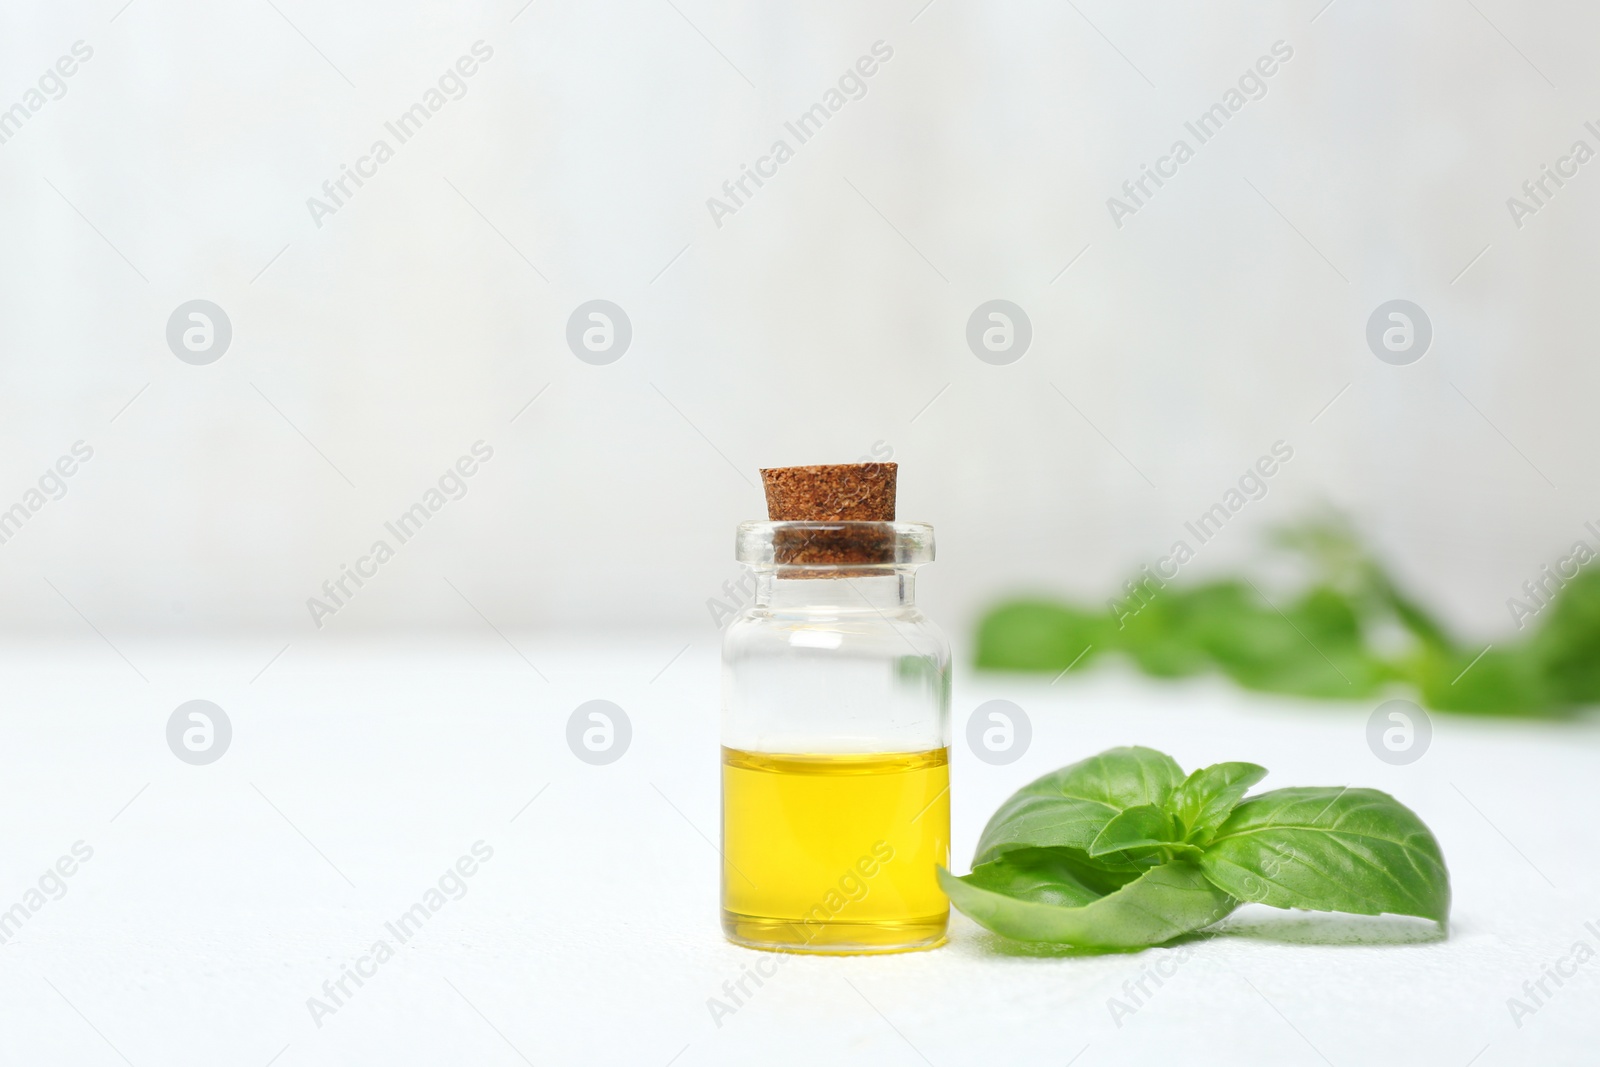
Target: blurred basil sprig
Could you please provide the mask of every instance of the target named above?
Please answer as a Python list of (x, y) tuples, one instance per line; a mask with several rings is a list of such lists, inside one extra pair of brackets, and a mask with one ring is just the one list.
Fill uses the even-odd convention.
[(1582, 571), (1565, 585), (1520, 635), (1489, 647), (1464, 643), (1428, 610), (1408, 597), (1341, 520), (1325, 518), (1276, 532), (1275, 544), (1299, 557), (1310, 580), (1296, 597), (1268, 596), (1246, 577), (1189, 584), (1136, 575), (1114, 602), (1102, 608), (1039, 599), (1017, 600), (1000, 605), (981, 620), (976, 661), (982, 668), (1060, 673), (1070, 666), (1080, 669), (1104, 655), (1121, 653), (1150, 675), (1179, 678), (1218, 670), (1248, 689), (1328, 699), (1363, 699), (1395, 684), (1408, 685), (1424, 705), (1437, 710), (1502, 715), (1549, 715), (1600, 701), (1600, 569)]

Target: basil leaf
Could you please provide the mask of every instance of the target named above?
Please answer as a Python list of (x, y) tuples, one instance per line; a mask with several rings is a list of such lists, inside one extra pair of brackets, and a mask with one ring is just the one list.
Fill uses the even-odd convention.
[(1181, 860), (1155, 867), (1115, 891), (1096, 897), (1080, 880), (1068, 853), (1058, 849), (1027, 849), (1008, 853), (1004, 858), (975, 868), (971, 874), (958, 878), (940, 866), (937, 870), (940, 885), (958, 909), (991, 931), (1017, 940), (1111, 949), (1151, 946), (1209, 925), (1232, 911), (1238, 902), (1208, 881), (1192, 863)]
[[(1092, 858), (1134, 849), (1129, 858), (1136, 862), (1148, 858), (1162, 863), (1171, 858), (1171, 850), (1198, 854), (1200, 850), (1183, 842), (1183, 827), (1172, 813), (1156, 805), (1140, 805), (1126, 809), (1108, 822), (1087, 851)], [(1161, 849), (1170, 850), (1167, 854), (1160, 854)]]
[(976, 639), (976, 661), (980, 668), (998, 670), (1027, 670), (1056, 672), (1069, 665), (1088, 666), (1100, 650), (1111, 645), (1110, 634), (1114, 629), (1113, 618), (1102, 608), (1075, 608), (1042, 601), (1017, 601), (994, 610), (981, 622)]
[(1200, 859), (1200, 868), (1212, 883), (1232, 896), (1276, 907), (1369, 914), (1394, 913), (1447, 921), (1450, 902), (1449, 876), (1437, 841), (1417, 815), (1387, 794), (1374, 790), (1313, 787), (1274, 790), (1241, 802), (1222, 825)]
[(1358, 615), (1345, 596), (1320, 585), (1284, 607), (1282, 612), (1250, 587), (1228, 614), (1208, 614), (1196, 626), (1196, 638), (1223, 671), (1244, 688), (1314, 697), (1353, 699), (1372, 693), (1387, 678), (1384, 666), (1365, 646)]
[(1176, 762), (1163, 753), (1144, 747), (1114, 748), (1037, 779), (1009, 798), (990, 820), (979, 840), (974, 866), (988, 862), (1009, 851), (1025, 847), (1068, 847), (1086, 851), (1109, 821), (1126, 808), (1148, 804), (1163, 805), (1185, 776)]
[(979, 866), (961, 879), (965, 884), (1028, 902), (1068, 907), (1080, 907), (1091, 903), (1119, 889), (1121, 885), (1097, 886), (1073, 851), (1065, 849), (1030, 849), (1014, 850), (1003, 859)]
[(1548, 620), (1532, 640), (1548, 684), (1566, 702), (1581, 704), (1600, 704), (1600, 656), (1595, 655), (1596, 648), (1600, 648), (1600, 571), (1590, 569), (1569, 580), (1551, 603)]
[(1552, 686), (1534, 649), (1525, 644), (1503, 648), (1491, 648), (1481, 654), (1462, 648), (1425, 648), (1410, 660), (1413, 681), (1419, 688), (1423, 702), (1430, 708), (1468, 713), (1535, 715), (1551, 712), (1563, 702), (1561, 696)]
[(1212, 765), (1192, 772), (1177, 788), (1169, 806), (1185, 828), (1184, 840), (1202, 845), (1208, 842), (1248, 790), (1268, 774), (1266, 768), (1247, 762), (1226, 762)]

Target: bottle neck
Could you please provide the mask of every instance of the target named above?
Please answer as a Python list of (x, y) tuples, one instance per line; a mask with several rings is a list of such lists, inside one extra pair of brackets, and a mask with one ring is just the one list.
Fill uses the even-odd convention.
[(754, 604), (759, 608), (775, 611), (822, 611), (841, 614), (901, 611), (915, 607), (915, 569), (908, 566), (867, 566), (854, 565), (834, 568), (818, 567), (799, 568), (783, 567), (758, 569)]

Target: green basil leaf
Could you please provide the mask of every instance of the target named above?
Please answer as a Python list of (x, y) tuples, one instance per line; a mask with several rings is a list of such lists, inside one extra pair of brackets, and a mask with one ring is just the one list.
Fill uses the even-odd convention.
[(1373, 915), (1387, 913), (1417, 916), (1446, 922), (1450, 907), (1449, 877), (1437, 840), (1416, 814), (1385, 793), (1374, 790), (1312, 787), (1279, 789), (1242, 801), (1222, 825), (1198, 862), (1210, 882), (1235, 897), (1276, 907)]
[(1551, 604), (1548, 619), (1531, 640), (1543, 675), (1562, 702), (1582, 704), (1600, 703), (1600, 657), (1594, 654), (1600, 646), (1600, 571), (1588, 569), (1568, 581)]
[(1183, 843), (1183, 828), (1176, 817), (1166, 809), (1155, 805), (1138, 805), (1124, 810), (1108, 822), (1087, 851), (1092, 858), (1129, 850), (1137, 850), (1132, 854), (1136, 859), (1149, 854), (1148, 850), (1164, 847), (1189, 851), (1198, 854), (1199, 849)]
[(1101, 608), (1078, 608), (1041, 601), (1017, 601), (992, 610), (979, 624), (976, 642), (976, 665), (983, 669), (1049, 671), (1054, 675), (1069, 667), (1086, 668), (1100, 652), (1111, 645), (1109, 634), (1114, 630), (1112, 617)]
[(974, 866), (981, 865), (1009, 851), (1026, 847), (1069, 847), (1085, 852), (1110, 820), (1126, 808), (1142, 805), (1163, 805), (1185, 776), (1173, 758), (1152, 749), (1141, 747), (1114, 748), (1037, 779), (1009, 798), (990, 820), (979, 840)]
[(1209, 840), (1251, 787), (1263, 779), (1268, 773), (1265, 767), (1245, 762), (1226, 762), (1212, 765), (1192, 772), (1175, 791), (1169, 806), (1185, 828), (1184, 840), (1204, 845)]
[(1097, 885), (1086, 874), (1086, 867), (1073, 849), (1029, 849), (1014, 850), (1002, 859), (979, 866), (961, 879), (965, 884), (1025, 901), (1062, 907), (1080, 907), (1094, 902), (1122, 887)]
[(1491, 648), (1479, 654), (1464, 648), (1425, 648), (1409, 660), (1411, 676), (1428, 708), (1469, 713), (1539, 715), (1557, 710), (1562, 702), (1560, 694), (1552, 686), (1535, 648), (1526, 643), (1505, 648)]
[(1157, 944), (1209, 925), (1234, 910), (1238, 902), (1207, 880), (1193, 863), (1181, 860), (1154, 867), (1111, 893), (1096, 897), (1083, 883), (1067, 851), (1056, 849), (1024, 849), (975, 868), (971, 874), (958, 878), (940, 866), (937, 870), (940, 885), (958, 909), (991, 931), (1018, 940), (1110, 949), (1131, 948)]

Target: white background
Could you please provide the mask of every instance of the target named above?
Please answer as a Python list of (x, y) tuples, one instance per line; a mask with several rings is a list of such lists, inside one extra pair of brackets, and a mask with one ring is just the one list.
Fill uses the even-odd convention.
[[(1195, 567), (1230, 566), (1255, 548), (1260, 530), (1326, 500), (1350, 511), (1408, 582), (1475, 636), (1509, 629), (1506, 600), (1600, 517), (1592, 446), (1593, 165), (1517, 229), (1505, 201), (1600, 119), (1600, 86), (1586, 50), (1600, 20), (1585, 4), (1480, 2), (1149, 5), (1006, 3), (719, 5), (687, 0), (610, 3), (205, 4), (115, 0), (93, 5), (7, 4), (0, 40), (0, 106), (10, 106), (78, 39), (95, 54), (0, 152), (0, 507), (11, 505), (79, 438), (96, 458), (0, 552), (0, 623), (27, 632), (88, 633), (63, 596), (106, 634), (135, 646), (165, 631), (249, 632), (270, 648), (394, 625), (482, 627), (445, 578), (499, 626), (710, 625), (705, 602), (730, 575), (733, 524), (762, 514), (759, 466), (855, 460), (883, 441), (901, 464), (901, 516), (935, 522), (942, 551), (924, 594), (938, 617), (959, 632), (1001, 594), (1046, 588), (1102, 600), (1136, 564), (1155, 559), (1277, 439), (1296, 457)], [(305, 603), (479, 438), (495, 448), (494, 462), (319, 633)], [(1105, 201), (1156, 158), (1280, 39), (1295, 56), (1138, 214), (1115, 227)], [(852, 100), (720, 229), (705, 204), (880, 39), (895, 52)], [(320, 229), (306, 205), (479, 39), (495, 52), (452, 100)], [(1433, 320), (1432, 350), (1406, 368), (1379, 363), (1363, 340), (1368, 314), (1395, 297), (1416, 301)], [(594, 297), (618, 302), (633, 321), (632, 347), (609, 367), (580, 363), (563, 342), (568, 315)], [(968, 315), (994, 297), (1015, 301), (1032, 319), (1032, 348), (1010, 367), (979, 363), (963, 340)], [(225, 308), (235, 336), (220, 362), (193, 368), (167, 350), (167, 316), (197, 297)]]

